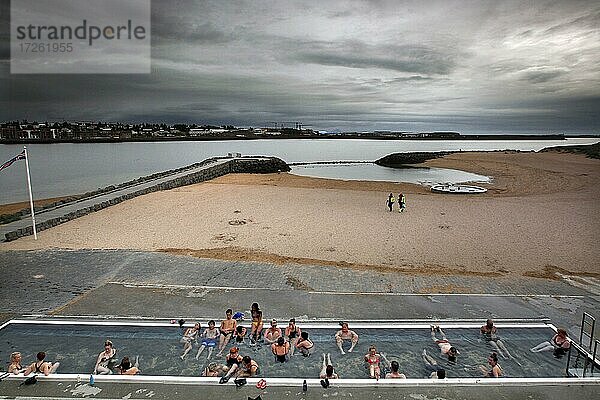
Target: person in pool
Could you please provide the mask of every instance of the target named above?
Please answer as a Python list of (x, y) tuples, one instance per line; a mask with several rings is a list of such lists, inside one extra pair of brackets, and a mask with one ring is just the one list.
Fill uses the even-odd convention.
[(284, 334), (287, 339), (290, 343), (290, 356), (293, 356), (295, 348), (297, 342), (300, 338), (301, 333), (301, 329), (297, 326), (294, 318), (291, 318), (285, 330)]
[(343, 349), (343, 341), (351, 341), (351, 346), (347, 352), (352, 352), (354, 348), (358, 342), (359, 337), (357, 333), (349, 329), (348, 323), (342, 321), (341, 328), (335, 335), (336, 344), (340, 351), (343, 356), (346, 353)]
[(536, 353), (538, 352), (553, 351), (555, 356), (559, 357), (563, 355), (567, 352), (570, 347), (570, 340), (565, 329), (559, 328), (556, 333), (549, 342), (545, 341), (530, 349), (530, 351)]
[(402, 373), (399, 372), (399, 364), (398, 362), (394, 360), (390, 362), (386, 356), (383, 352), (380, 352), (380, 353), (382, 360), (382, 364), (387, 364), (386, 368), (384, 368), (384, 372), (386, 369), (388, 365), (389, 367), (388, 371), (385, 375), (385, 379), (406, 379), (406, 376)]
[(502, 357), (507, 359), (512, 357), (502, 340), (497, 336), (497, 329), (492, 319), (488, 319), (485, 324), (480, 328), (480, 332), (485, 341), (487, 341), (494, 351), (500, 354)]
[(101, 375), (106, 374), (112, 374), (111, 365), (116, 364), (116, 356), (117, 350), (113, 347), (113, 343), (109, 340), (104, 341), (104, 351), (99, 354), (97, 358), (95, 366), (93, 372), (94, 375), (99, 374)]
[(208, 364), (208, 365), (203, 371), (202, 376), (207, 377), (218, 377), (220, 376), (228, 370), (226, 366), (220, 365), (214, 362), (212, 362)]
[(226, 319), (222, 320), (219, 331), (220, 331), (219, 348), (218, 356), (222, 355), (223, 350), (227, 344), (233, 336), (236, 330), (237, 325), (237, 321), (233, 317), (233, 313), (232, 309), (226, 309)]
[(10, 363), (8, 367), (7, 372), (12, 374), (17, 375), (24, 371), (26, 369), (21, 366), (22, 358), (22, 356), (20, 352), (13, 352), (10, 356)]
[(267, 343), (271, 344), (276, 343), (278, 338), (282, 336), (282, 332), (281, 330), (277, 325), (277, 320), (272, 318), (271, 322), (271, 326), (265, 331), (264, 338)]
[(211, 358), (212, 353), (214, 349), (217, 345), (217, 338), (219, 335), (219, 330), (215, 326), (215, 321), (211, 319), (208, 323), (208, 328), (204, 330), (201, 336), (201, 345), (196, 356), (196, 359), (199, 359), (200, 355), (201, 355), (205, 348), (208, 348), (207, 360)]
[[(438, 326), (433, 326), (432, 324), (431, 329), (431, 337), (433, 341), (437, 344), (440, 350), (441, 354), (447, 356), (449, 362), (453, 363), (456, 362), (457, 357), (460, 353), (458, 351), (455, 347), (451, 345), (442, 329)], [(437, 339), (436, 332), (439, 332), (441, 336), (441, 339)]]
[(256, 361), (252, 360), (250, 356), (244, 356), (240, 365), (234, 364), (229, 370), (226, 375), (221, 378), (219, 382), (221, 384), (225, 383), (229, 380), (231, 376), (235, 376), (237, 378), (243, 378), (256, 376), (258, 374), (259, 366)]
[(309, 335), (307, 331), (303, 331), (301, 334), (300, 338), (296, 343), (296, 349), (305, 357), (306, 357), (310, 356), (313, 346), (314, 348), (314, 343), (309, 339)]
[(373, 379), (379, 380), (381, 374), (380, 367), (381, 357), (377, 350), (375, 345), (371, 345), (369, 348), (368, 353), (364, 355), (364, 360), (368, 365), (370, 378), (375, 378)]
[(498, 357), (496, 352), (493, 352), (488, 358), (488, 363), (491, 367), (492, 368), (488, 370), (485, 366), (481, 365), (480, 368), (485, 377), (493, 377), (497, 378), (502, 376), (503, 372), (502, 369), (498, 363)]
[(240, 366), (238, 365), (242, 362), (243, 358), (239, 353), (239, 349), (235, 346), (231, 348), (229, 352), (226, 356), (226, 365), (229, 369), (235, 365)]
[(124, 375), (134, 375), (142, 373), (139, 369), (139, 358), (137, 355), (136, 358), (134, 365), (131, 365), (131, 363), (129, 357), (123, 357), (123, 358), (121, 362), (117, 367), (119, 374)]
[(271, 349), (276, 361), (283, 363), (288, 361), (288, 355), (290, 347), (290, 343), (286, 341), (284, 337), (280, 336), (277, 340), (277, 342), (272, 344)]
[(251, 341), (255, 342), (260, 340), (262, 336), (261, 335), (263, 328), (263, 314), (259, 307), (258, 303), (252, 303), (251, 310), (252, 322), (250, 336), (251, 334)]
[(337, 373), (335, 373), (333, 364), (332, 363), (330, 353), (325, 354), (324, 352), (323, 354), (323, 358), (321, 371), (319, 375), (320, 379), (338, 379), (339, 377)]
[(441, 367), (437, 364), (437, 361), (427, 354), (426, 350), (424, 348), (422, 354), (422, 359), (426, 367), (430, 374), (428, 377), (431, 379), (445, 379), (446, 375), (445, 369)]
[(184, 346), (184, 353), (179, 357), (183, 360), (188, 353), (192, 348), (194, 342), (197, 342), (197, 338), (200, 330), (200, 323), (195, 323), (195, 325), (186, 329), (180, 341)]
[(53, 363), (44, 361), (46, 354), (45, 352), (38, 352), (37, 355), (37, 361), (31, 364), (26, 368), (24, 372), (24, 376), (26, 376), (33, 372), (37, 374), (40, 373), (46, 376), (56, 372), (61, 363), (57, 362)]
[(247, 328), (244, 327), (240, 325), (239, 324), (236, 328), (236, 331), (234, 335), (235, 343), (238, 344), (243, 343), (246, 335), (247, 333)]

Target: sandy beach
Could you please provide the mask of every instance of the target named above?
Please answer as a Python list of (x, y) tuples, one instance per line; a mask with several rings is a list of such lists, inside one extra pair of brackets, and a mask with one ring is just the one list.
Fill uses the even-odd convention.
[[(555, 153), (475, 152), (455, 154), (426, 162), (430, 166), (460, 169), (493, 177), (487, 194), (472, 196), (435, 195), (419, 185), (378, 182), (343, 181), (301, 177), (283, 173), (264, 175), (231, 174), (208, 182), (142, 196), (42, 232), (36, 242), (30, 237), (0, 245), (0, 250), (55, 248), (78, 249), (132, 249), (158, 251), (212, 258), (338, 266), (343, 268), (366, 269), (390, 273), (500, 276), (509, 274), (555, 278), (554, 272), (600, 277), (600, 248), (597, 244), (600, 232), (600, 210), (597, 200), (600, 196), (600, 162), (580, 155)], [(407, 195), (407, 213), (389, 212), (385, 205), (387, 193), (401, 191)]]

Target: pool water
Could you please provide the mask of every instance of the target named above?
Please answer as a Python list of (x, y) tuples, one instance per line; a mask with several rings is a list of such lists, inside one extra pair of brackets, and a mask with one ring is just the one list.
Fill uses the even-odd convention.
[[(196, 344), (183, 362), (179, 357), (182, 352), (182, 346), (179, 342), (183, 330), (176, 326), (150, 327), (146, 326), (62, 325), (12, 323), (0, 330), (0, 361), (5, 371), (11, 351), (22, 352), (24, 365), (34, 362), (37, 351), (46, 351), (48, 361), (61, 361), (59, 373), (91, 373), (97, 356), (103, 349), (103, 340), (108, 339), (113, 341), (119, 360), (126, 355), (133, 361), (139, 355), (142, 374), (168, 376), (199, 376), (206, 365), (213, 360), (224, 364), (224, 357), (216, 357), (216, 349), (210, 361), (206, 359), (206, 349), (199, 360), (194, 359), (198, 348)], [(487, 365), (487, 358), (492, 350), (480, 337), (478, 329), (444, 329), (449, 340), (460, 352), (457, 364), (451, 365), (441, 357), (437, 346), (431, 339), (429, 329), (378, 329), (355, 329), (361, 338), (353, 353), (341, 355), (335, 344), (334, 335), (336, 329), (306, 328), (315, 344), (312, 356), (306, 357), (297, 354), (284, 364), (276, 362), (268, 345), (250, 346), (246, 343), (240, 345), (240, 355), (248, 355), (258, 362), (263, 377), (312, 378), (318, 377), (321, 367), (322, 353), (331, 353), (332, 364), (341, 378), (369, 378), (363, 358), (371, 344), (375, 344), (379, 352), (384, 352), (390, 361), (397, 360), (403, 373), (410, 378), (423, 378), (430, 375), (421, 358), (423, 348), (436, 359), (439, 365), (446, 369), (448, 377), (482, 377), (478, 365)], [(498, 334), (516, 360), (499, 359), (506, 377), (564, 377), (566, 358), (556, 359), (549, 353), (530, 353), (529, 348), (549, 339), (554, 334), (550, 328), (501, 328)], [(229, 344), (224, 354), (233, 345)]]

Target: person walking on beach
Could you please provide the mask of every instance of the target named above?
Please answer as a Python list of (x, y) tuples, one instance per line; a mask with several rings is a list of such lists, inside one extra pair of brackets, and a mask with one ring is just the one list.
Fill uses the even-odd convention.
[(388, 207), (390, 212), (392, 212), (394, 201), (395, 203), (395, 200), (393, 196), (393, 193), (390, 193), (386, 203)]
[(399, 193), (398, 197), (399, 207), (399, 212), (404, 212), (406, 207), (406, 198), (404, 194), (403, 193)]

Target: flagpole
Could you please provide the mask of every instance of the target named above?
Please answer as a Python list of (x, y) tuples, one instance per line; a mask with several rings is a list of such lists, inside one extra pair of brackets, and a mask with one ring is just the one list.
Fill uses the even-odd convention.
[(32, 192), (30, 174), (29, 167), (29, 163), (28, 161), (29, 159), (26, 146), (24, 146), (25, 157), (27, 174), (28, 187), (29, 191), (29, 196), (31, 212), (33, 227), (33, 229), (34, 239), (37, 240), (36, 222), (35, 219), (34, 208)]

